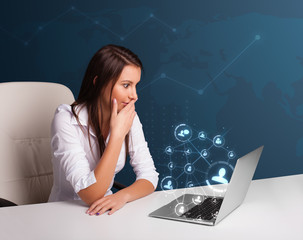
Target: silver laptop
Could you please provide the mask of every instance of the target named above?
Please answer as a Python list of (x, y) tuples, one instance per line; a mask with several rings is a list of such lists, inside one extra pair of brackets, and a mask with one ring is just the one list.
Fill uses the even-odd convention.
[(184, 194), (166, 205), (149, 214), (150, 217), (154, 217), (174, 220), (207, 225), (215, 225), (218, 223), (241, 204), (245, 197), (252, 179), (260, 157), (263, 149), (263, 145), (255, 150), (238, 159), (224, 197), (208, 195)]

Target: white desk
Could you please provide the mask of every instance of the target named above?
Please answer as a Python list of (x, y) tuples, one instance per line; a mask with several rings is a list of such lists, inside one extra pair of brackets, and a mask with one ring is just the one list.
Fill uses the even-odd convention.
[[(112, 215), (90, 216), (85, 214), (87, 207), (79, 201), (50, 203), (4, 208), (0, 209), (0, 240), (28, 239), (32, 240), (39, 239), (44, 240), (97, 239), (138, 239), (142, 240), (149, 239), (190, 239), (239, 239), (243, 240), (252, 239), (281, 240), (279, 239), (303, 240), (303, 175), (290, 176), (253, 181), (243, 204), (214, 227), (147, 217), (149, 213), (174, 199), (174, 195), (163, 192), (156, 192), (151, 195), (128, 204)], [(181, 195), (183, 190), (177, 190), (176, 196)]]

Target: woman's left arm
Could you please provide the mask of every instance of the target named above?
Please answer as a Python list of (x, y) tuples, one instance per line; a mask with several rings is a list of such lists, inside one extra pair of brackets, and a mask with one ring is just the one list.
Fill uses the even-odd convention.
[(135, 200), (150, 194), (156, 189), (158, 181), (158, 175), (159, 175), (156, 171), (153, 160), (150, 154), (144, 135), (142, 125), (137, 115), (136, 115), (129, 133), (129, 147), (130, 163), (136, 175), (136, 181), (131, 185), (121, 190), (114, 194), (106, 196), (94, 202), (90, 207), (87, 212), (92, 215), (97, 214), (97, 213), (101, 214), (110, 209), (109, 215), (113, 213), (122, 207), (128, 202)]
[(90, 207), (87, 212), (88, 214), (93, 215), (100, 215), (104, 213), (109, 210), (110, 210), (108, 214), (110, 215), (121, 208), (128, 202), (130, 202), (150, 194), (155, 191), (153, 184), (147, 180), (145, 179), (140, 179), (136, 181), (131, 185), (119, 191), (114, 194), (106, 196), (94, 202)]

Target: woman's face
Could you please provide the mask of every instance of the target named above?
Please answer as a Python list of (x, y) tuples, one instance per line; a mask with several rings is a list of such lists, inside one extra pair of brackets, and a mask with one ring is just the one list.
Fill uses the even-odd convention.
[[(112, 92), (111, 101), (113, 101), (114, 97), (117, 101), (118, 107), (118, 112), (122, 110), (131, 100), (137, 100), (138, 96), (137, 97), (136, 86), (140, 80), (141, 76), (141, 70), (139, 67), (132, 65), (128, 65), (123, 68), (123, 69), (120, 76), (114, 86)], [(106, 105), (111, 106), (110, 102), (109, 104), (110, 90), (111, 86), (110, 85), (106, 87), (104, 96), (103, 101), (107, 101)]]

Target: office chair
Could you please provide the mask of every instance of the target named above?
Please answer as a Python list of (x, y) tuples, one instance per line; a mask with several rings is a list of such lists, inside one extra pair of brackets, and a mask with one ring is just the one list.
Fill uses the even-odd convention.
[[(0, 83), (0, 184), (0, 206), (9, 206), (47, 202), (53, 182), (52, 165), (51, 159), (50, 130), (51, 123), (56, 109), (62, 103), (70, 104), (75, 101), (71, 90), (61, 84), (41, 82), (9, 82), (7, 83)], [(119, 183), (115, 182), (114, 187), (119, 190), (126, 187)]]
[(0, 83), (0, 186), (0, 204), (7, 206), (47, 202), (53, 182), (50, 142), (50, 127), (56, 108), (63, 103), (71, 104), (74, 100), (72, 92), (66, 87), (60, 84), (41, 82), (10, 82), (6, 83)]

